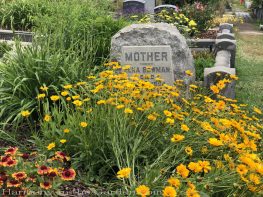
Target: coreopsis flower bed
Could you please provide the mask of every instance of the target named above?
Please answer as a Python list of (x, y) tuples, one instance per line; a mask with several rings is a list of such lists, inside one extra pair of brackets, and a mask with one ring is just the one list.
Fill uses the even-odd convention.
[[(70, 181), (75, 179), (76, 173), (74, 169), (65, 167), (65, 163), (71, 159), (61, 151), (57, 151), (53, 156), (48, 159), (45, 155), (38, 154), (37, 152), (27, 153), (20, 153), (17, 147), (8, 147), (2, 156), (0, 156), (0, 180), (1, 196), (36, 196), (51, 195), (58, 194), (60, 185), (66, 181)], [(26, 115), (25, 113), (22, 115)]]
[[(222, 78), (216, 85), (210, 86), (213, 97), (203, 94), (202, 88), (192, 84), (188, 89), (181, 80), (176, 81), (174, 86), (167, 85), (155, 86), (147, 80), (150, 76), (146, 73), (142, 76), (135, 75), (128, 77), (125, 71), (131, 67), (112, 62), (107, 64), (108, 69), (95, 76), (87, 76), (87, 81), (82, 81), (75, 84), (61, 84), (61, 87), (41, 87), (42, 93), (37, 97), (44, 115), (39, 136), (34, 136), (34, 142), (43, 154), (54, 155), (59, 149), (72, 156), (72, 165), (82, 171), (81, 179), (104, 188), (112, 194), (134, 196), (148, 196), (153, 195), (162, 196), (201, 196), (205, 194), (223, 196), (245, 196), (262, 195), (263, 188), (262, 179), (263, 172), (262, 153), (262, 111), (255, 107), (251, 110), (247, 105), (239, 103), (235, 100), (223, 97), (219, 93), (232, 81), (238, 78), (231, 75), (226, 78)], [(193, 74), (188, 70), (184, 77), (186, 78)], [(30, 111), (21, 114), (26, 117), (30, 115)], [(162, 81), (160, 77), (156, 76), (155, 80)], [(218, 78), (222, 76), (218, 72)], [(150, 71), (151, 67), (146, 68)], [(58, 91), (55, 95), (54, 90)]]

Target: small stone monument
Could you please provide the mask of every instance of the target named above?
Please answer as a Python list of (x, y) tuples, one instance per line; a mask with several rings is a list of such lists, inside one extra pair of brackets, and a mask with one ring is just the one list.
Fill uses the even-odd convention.
[(123, 14), (126, 15), (136, 14), (140, 14), (145, 12), (145, 1), (143, 0), (124, 0), (123, 3)]
[(146, 0), (145, 9), (146, 12), (152, 14), (154, 13), (154, 9), (156, 5), (156, 1), (154, 0)]
[[(156, 78), (162, 78), (166, 84), (172, 85), (177, 80), (183, 80), (187, 84), (194, 82), (195, 78), (195, 70), (192, 55), (184, 37), (180, 33), (175, 26), (165, 23), (155, 23), (151, 24), (133, 24), (120, 30), (112, 39), (111, 44), (111, 59), (119, 62), (123, 65), (131, 65), (130, 69), (126, 71), (130, 76), (137, 73), (142, 79), (144, 75), (150, 75), (150, 81), (154, 82)], [(193, 76), (187, 76), (185, 72), (186, 70), (190, 70), (193, 74)], [(146, 69), (151, 65), (151, 70)]]

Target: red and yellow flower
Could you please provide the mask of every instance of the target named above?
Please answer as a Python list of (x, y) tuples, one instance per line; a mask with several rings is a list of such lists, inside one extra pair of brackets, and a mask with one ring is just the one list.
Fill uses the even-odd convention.
[(43, 165), (39, 167), (37, 173), (40, 175), (45, 175), (49, 173), (50, 169), (50, 168), (44, 165)]
[(23, 180), (27, 178), (27, 174), (24, 172), (16, 172), (18, 173), (13, 173), (12, 176), (15, 180), (19, 181)]
[(64, 169), (62, 173), (61, 174), (61, 179), (66, 181), (70, 181), (75, 179), (76, 173), (74, 169), (70, 168), (71, 169)]
[(52, 188), (52, 184), (49, 182), (42, 182), (41, 184), (40, 182), (40, 187), (43, 189), (47, 190)]

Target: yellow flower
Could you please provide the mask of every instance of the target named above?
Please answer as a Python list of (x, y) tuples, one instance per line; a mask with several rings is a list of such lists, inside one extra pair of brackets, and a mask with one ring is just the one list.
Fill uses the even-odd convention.
[(191, 162), (188, 164), (188, 168), (192, 171), (196, 173), (198, 173), (202, 171), (202, 167), (198, 164), (200, 163)]
[(193, 27), (197, 26), (196, 22), (192, 20), (187, 24), (192, 27)]
[(21, 114), (23, 117), (27, 117), (31, 114), (30, 113), (27, 109), (26, 111), (22, 111)]
[(172, 177), (171, 176), (168, 180), (168, 183), (172, 186), (178, 188), (180, 187), (180, 183), (181, 184), (179, 179)]
[(187, 178), (189, 174), (189, 170), (187, 169), (185, 165), (181, 164), (180, 165), (176, 167), (177, 173), (179, 175), (183, 177), (183, 178)]
[(249, 175), (250, 182), (251, 180), (255, 185), (259, 185), (261, 183), (260, 178), (257, 174), (253, 173)]
[(185, 151), (188, 155), (192, 156), (193, 152), (192, 148), (189, 146), (188, 145), (185, 149)]
[(157, 118), (157, 116), (153, 114), (149, 114), (151, 115), (148, 115), (147, 119), (152, 120), (150, 121), (155, 121)]
[(69, 133), (71, 131), (67, 128), (66, 128), (62, 131), (65, 133)]
[(248, 170), (247, 166), (243, 164), (241, 164), (236, 167), (236, 171), (241, 175), (243, 175), (247, 174)]
[(214, 85), (213, 85), (211, 86), (210, 87), (210, 88), (213, 92), (214, 94), (218, 94), (220, 91), (218, 87)]
[(230, 78), (234, 80), (238, 80), (238, 77), (235, 75), (230, 75)]
[(56, 144), (55, 146), (55, 143), (50, 143), (47, 147), (48, 150), (50, 150), (54, 148), (55, 148)]
[(39, 100), (43, 98), (45, 98), (46, 95), (43, 93), (42, 94), (38, 94), (37, 99)]
[(186, 196), (189, 197), (201, 197), (198, 192), (198, 191), (195, 190), (195, 188), (188, 188), (186, 192)]
[(84, 122), (82, 122), (81, 121), (80, 126), (84, 128), (88, 126), (88, 123)]
[(63, 144), (67, 142), (67, 140), (65, 139), (61, 139), (60, 142), (61, 143)]
[(122, 105), (118, 105), (117, 104), (116, 109), (121, 109), (125, 107), (125, 105), (121, 104)]
[(204, 172), (207, 173), (210, 171), (211, 171), (212, 167), (211, 169), (210, 162), (208, 161), (198, 161), (198, 163), (201, 167)]
[(120, 178), (118, 179), (123, 178), (128, 178), (131, 172), (131, 168), (124, 168), (120, 170), (117, 172), (117, 178)]
[(45, 91), (49, 90), (48, 89), (48, 87), (44, 86), (42, 86), (41, 85), (40, 90)]
[(255, 113), (260, 114), (262, 114), (262, 112), (259, 108), (255, 107), (253, 109)]
[(75, 95), (73, 96), (72, 97), (73, 100), (78, 100), (80, 97), (80, 95)]
[(223, 144), (223, 142), (222, 141), (215, 138), (209, 138), (208, 142), (213, 146), (222, 146)]
[(83, 105), (83, 102), (79, 100), (74, 100), (73, 103), (75, 106), (79, 107)]
[(183, 124), (181, 126), (181, 130), (184, 131), (188, 132), (189, 131), (189, 127), (187, 125)]
[(64, 91), (62, 92), (61, 93), (62, 96), (66, 96), (70, 93), (68, 91)]
[(150, 195), (150, 188), (144, 185), (141, 185), (137, 187), (136, 190), (136, 194), (142, 197), (145, 197)]
[(106, 101), (104, 100), (100, 100), (96, 103), (99, 105), (104, 104), (106, 104)]
[(166, 121), (167, 124), (174, 125), (175, 120), (170, 118), (167, 118)]
[(133, 110), (129, 108), (125, 108), (124, 113), (127, 114), (132, 114), (133, 112)]
[(183, 135), (174, 134), (171, 139), (172, 142), (177, 142), (181, 141), (186, 137)]
[(60, 99), (60, 97), (56, 95), (51, 96), (50, 98), (52, 101), (56, 101)]
[(170, 111), (166, 110), (165, 110), (162, 112), (166, 115), (164, 116), (171, 117), (172, 115), (172, 113)]
[(51, 116), (49, 115), (45, 115), (44, 117), (44, 121), (49, 122), (51, 120)]
[(191, 76), (193, 76), (193, 72), (192, 74), (191, 70), (187, 70), (185, 71), (186, 75)]
[(163, 197), (176, 197), (177, 196), (177, 192), (176, 192), (175, 188), (174, 188), (170, 186), (166, 186), (163, 191)]
[(64, 85), (63, 88), (66, 89), (71, 89), (72, 87), (72, 85), (70, 84), (66, 85)]

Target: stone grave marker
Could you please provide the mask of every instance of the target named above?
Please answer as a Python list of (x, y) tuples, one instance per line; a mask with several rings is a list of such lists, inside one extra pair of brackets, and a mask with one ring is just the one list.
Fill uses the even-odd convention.
[(135, 74), (139, 74), (142, 79), (146, 77), (155, 85), (160, 85), (160, 83), (154, 79), (158, 78), (157, 74), (163, 79), (165, 79), (165, 83), (171, 85), (174, 83), (172, 65), (172, 60), (171, 47), (166, 45), (157, 45), (155, 46), (122, 46), (122, 52), (121, 63), (124, 65), (131, 65), (130, 69), (126, 71), (129, 75)]
[(153, 14), (154, 13), (154, 9), (156, 5), (156, 1), (154, 0), (146, 0), (145, 7), (145, 11), (148, 13)]
[(143, 0), (125, 0), (123, 3), (123, 14), (126, 15), (137, 14), (144, 13), (145, 11), (145, 1)]
[(169, 12), (178, 12), (178, 7), (173, 5), (168, 5), (164, 4), (166, 5), (161, 5), (154, 8), (154, 13), (157, 14), (161, 12), (163, 10), (165, 10)]
[[(112, 39), (111, 44), (111, 59), (119, 62), (123, 65), (131, 65), (130, 69), (126, 71), (130, 77), (131, 75), (138, 74), (143, 80), (146, 75), (150, 77), (150, 81), (157, 85), (155, 78), (162, 78), (164, 83), (171, 85), (177, 80), (184, 80), (185, 84), (193, 83), (195, 79), (195, 70), (192, 55), (184, 37), (180, 33), (175, 26), (165, 23), (150, 23), (148, 24), (133, 24), (120, 30)], [(188, 76), (184, 71), (189, 70), (193, 73), (193, 76)]]

